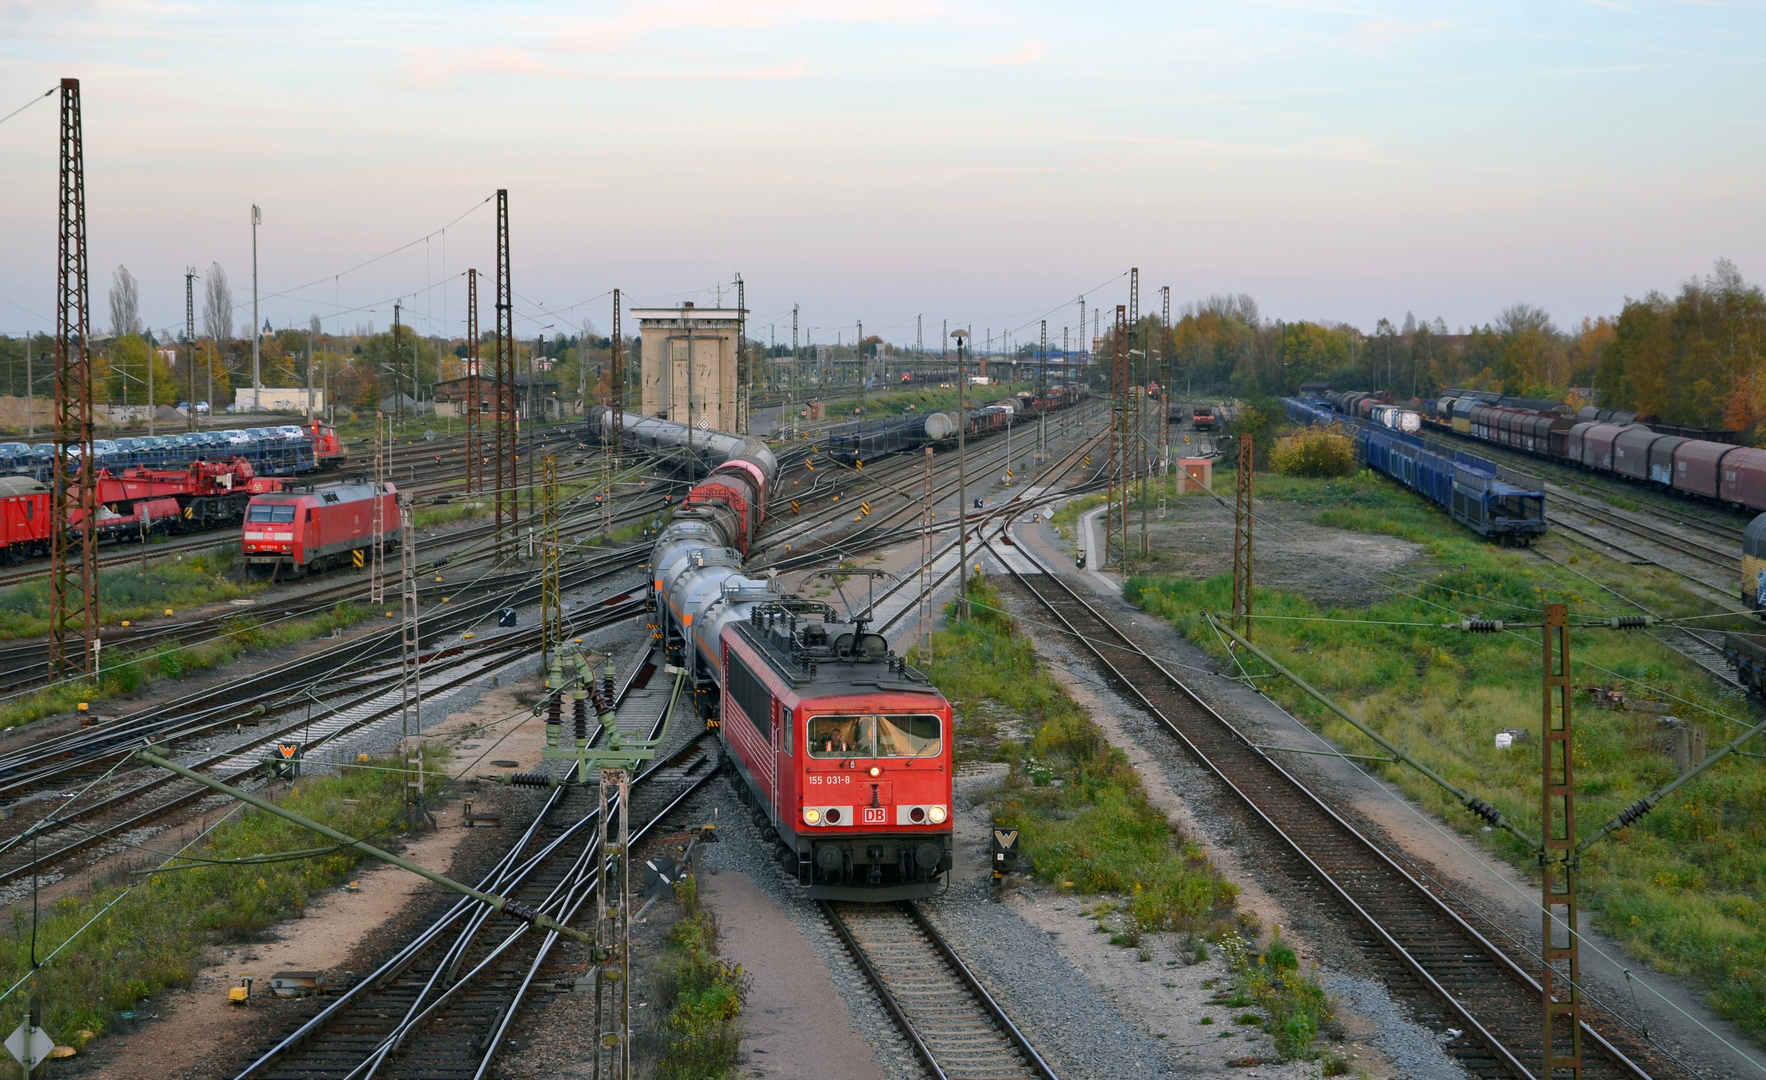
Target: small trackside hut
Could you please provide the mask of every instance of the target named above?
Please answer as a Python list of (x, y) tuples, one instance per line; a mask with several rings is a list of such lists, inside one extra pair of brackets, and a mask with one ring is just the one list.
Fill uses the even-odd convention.
[(866, 631), (864, 619), (841, 625), (826, 605), (793, 597), (755, 605), (746, 619), (725, 623), (719, 636), (722, 648), (721, 736), (743, 781), (782, 843), (781, 863), (814, 898), (880, 901), (926, 897), (940, 891), (952, 861), (953, 830), (950, 819), (952, 711), (948, 701), (926, 678), (891, 653), (883, 636)]

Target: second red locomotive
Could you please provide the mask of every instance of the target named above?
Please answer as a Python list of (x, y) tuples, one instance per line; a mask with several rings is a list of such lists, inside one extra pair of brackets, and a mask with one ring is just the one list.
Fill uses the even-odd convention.
[(402, 519), (396, 489), (392, 484), (357, 483), (337, 485), (306, 492), (286, 492), (254, 496), (246, 510), (241, 547), (247, 566), (259, 574), (282, 577), (298, 576), (354, 562), (356, 552), (366, 552), (373, 547), (375, 499), (380, 499), (382, 533), (386, 546), (396, 546), (402, 538)]

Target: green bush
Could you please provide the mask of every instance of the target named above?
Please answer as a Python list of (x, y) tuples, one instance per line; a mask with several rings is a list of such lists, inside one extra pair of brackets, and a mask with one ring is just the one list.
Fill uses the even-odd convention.
[(1350, 475), (1356, 468), (1353, 440), (1345, 432), (1332, 428), (1310, 427), (1281, 438), (1270, 456), (1270, 465), (1277, 472), (1289, 476), (1318, 478)]

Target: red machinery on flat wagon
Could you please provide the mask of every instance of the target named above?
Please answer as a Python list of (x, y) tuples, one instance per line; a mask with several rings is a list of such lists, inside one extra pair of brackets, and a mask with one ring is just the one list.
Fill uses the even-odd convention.
[[(151, 535), (211, 528), (241, 521), (248, 501), (256, 494), (281, 490), (282, 480), (254, 476), (251, 465), (241, 458), (228, 462), (196, 462), (181, 470), (129, 468), (116, 475), (100, 469), (97, 484), (98, 515), (96, 528), (100, 540), (139, 540)], [(12, 562), (49, 553), (52, 496), (49, 486), (27, 476), (0, 477), (0, 561)], [(77, 513), (69, 523), (78, 524)]]
[(381, 499), (383, 541), (387, 546), (396, 546), (402, 538), (402, 518), (394, 484), (359, 483), (338, 485), (307, 492), (285, 492), (254, 497), (246, 511), (241, 545), (247, 566), (257, 574), (281, 577), (299, 576), (354, 562), (354, 552), (370, 550), (374, 543), (374, 498)]

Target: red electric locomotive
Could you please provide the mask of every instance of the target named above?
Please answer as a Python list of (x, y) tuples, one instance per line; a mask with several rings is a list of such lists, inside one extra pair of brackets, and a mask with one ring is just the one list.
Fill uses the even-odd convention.
[(339, 485), (302, 493), (288, 492), (255, 496), (247, 509), (241, 545), (247, 566), (257, 573), (270, 576), (299, 576), (311, 570), (316, 572), (353, 561), (353, 553), (370, 549), (374, 542), (374, 498), (381, 498), (384, 543), (394, 547), (402, 538), (402, 516), (393, 484), (360, 483)]
[(924, 675), (908, 667), (861, 618), (841, 623), (827, 604), (780, 593), (772, 579), (744, 576), (741, 560), (761, 522), (778, 463), (764, 443), (627, 414), (622, 421), (626, 438), (643, 445), (685, 447), (716, 466), (683, 500), (680, 511), (657, 537), (650, 556), (652, 629), (670, 662), (686, 670), (698, 713), (717, 726), (745, 801), (756, 808), (756, 823), (777, 837), (781, 865), (815, 898), (873, 901), (920, 898), (939, 892), (953, 863), (951, 705)]
[(748, 619), (723, 623), (720, 635), (723, 668), (720, 731), (736, 769), (781, 843), (780, 862), (814, 898), (879, 901), (925, 897), (938, 891), (952, 858), (952, 712), (948, 700), (922, 676), (892, 655), (883, 636), (867, 632), (861, 619), (847, 632), (819, 602), (783, 598), (754, 606)]

